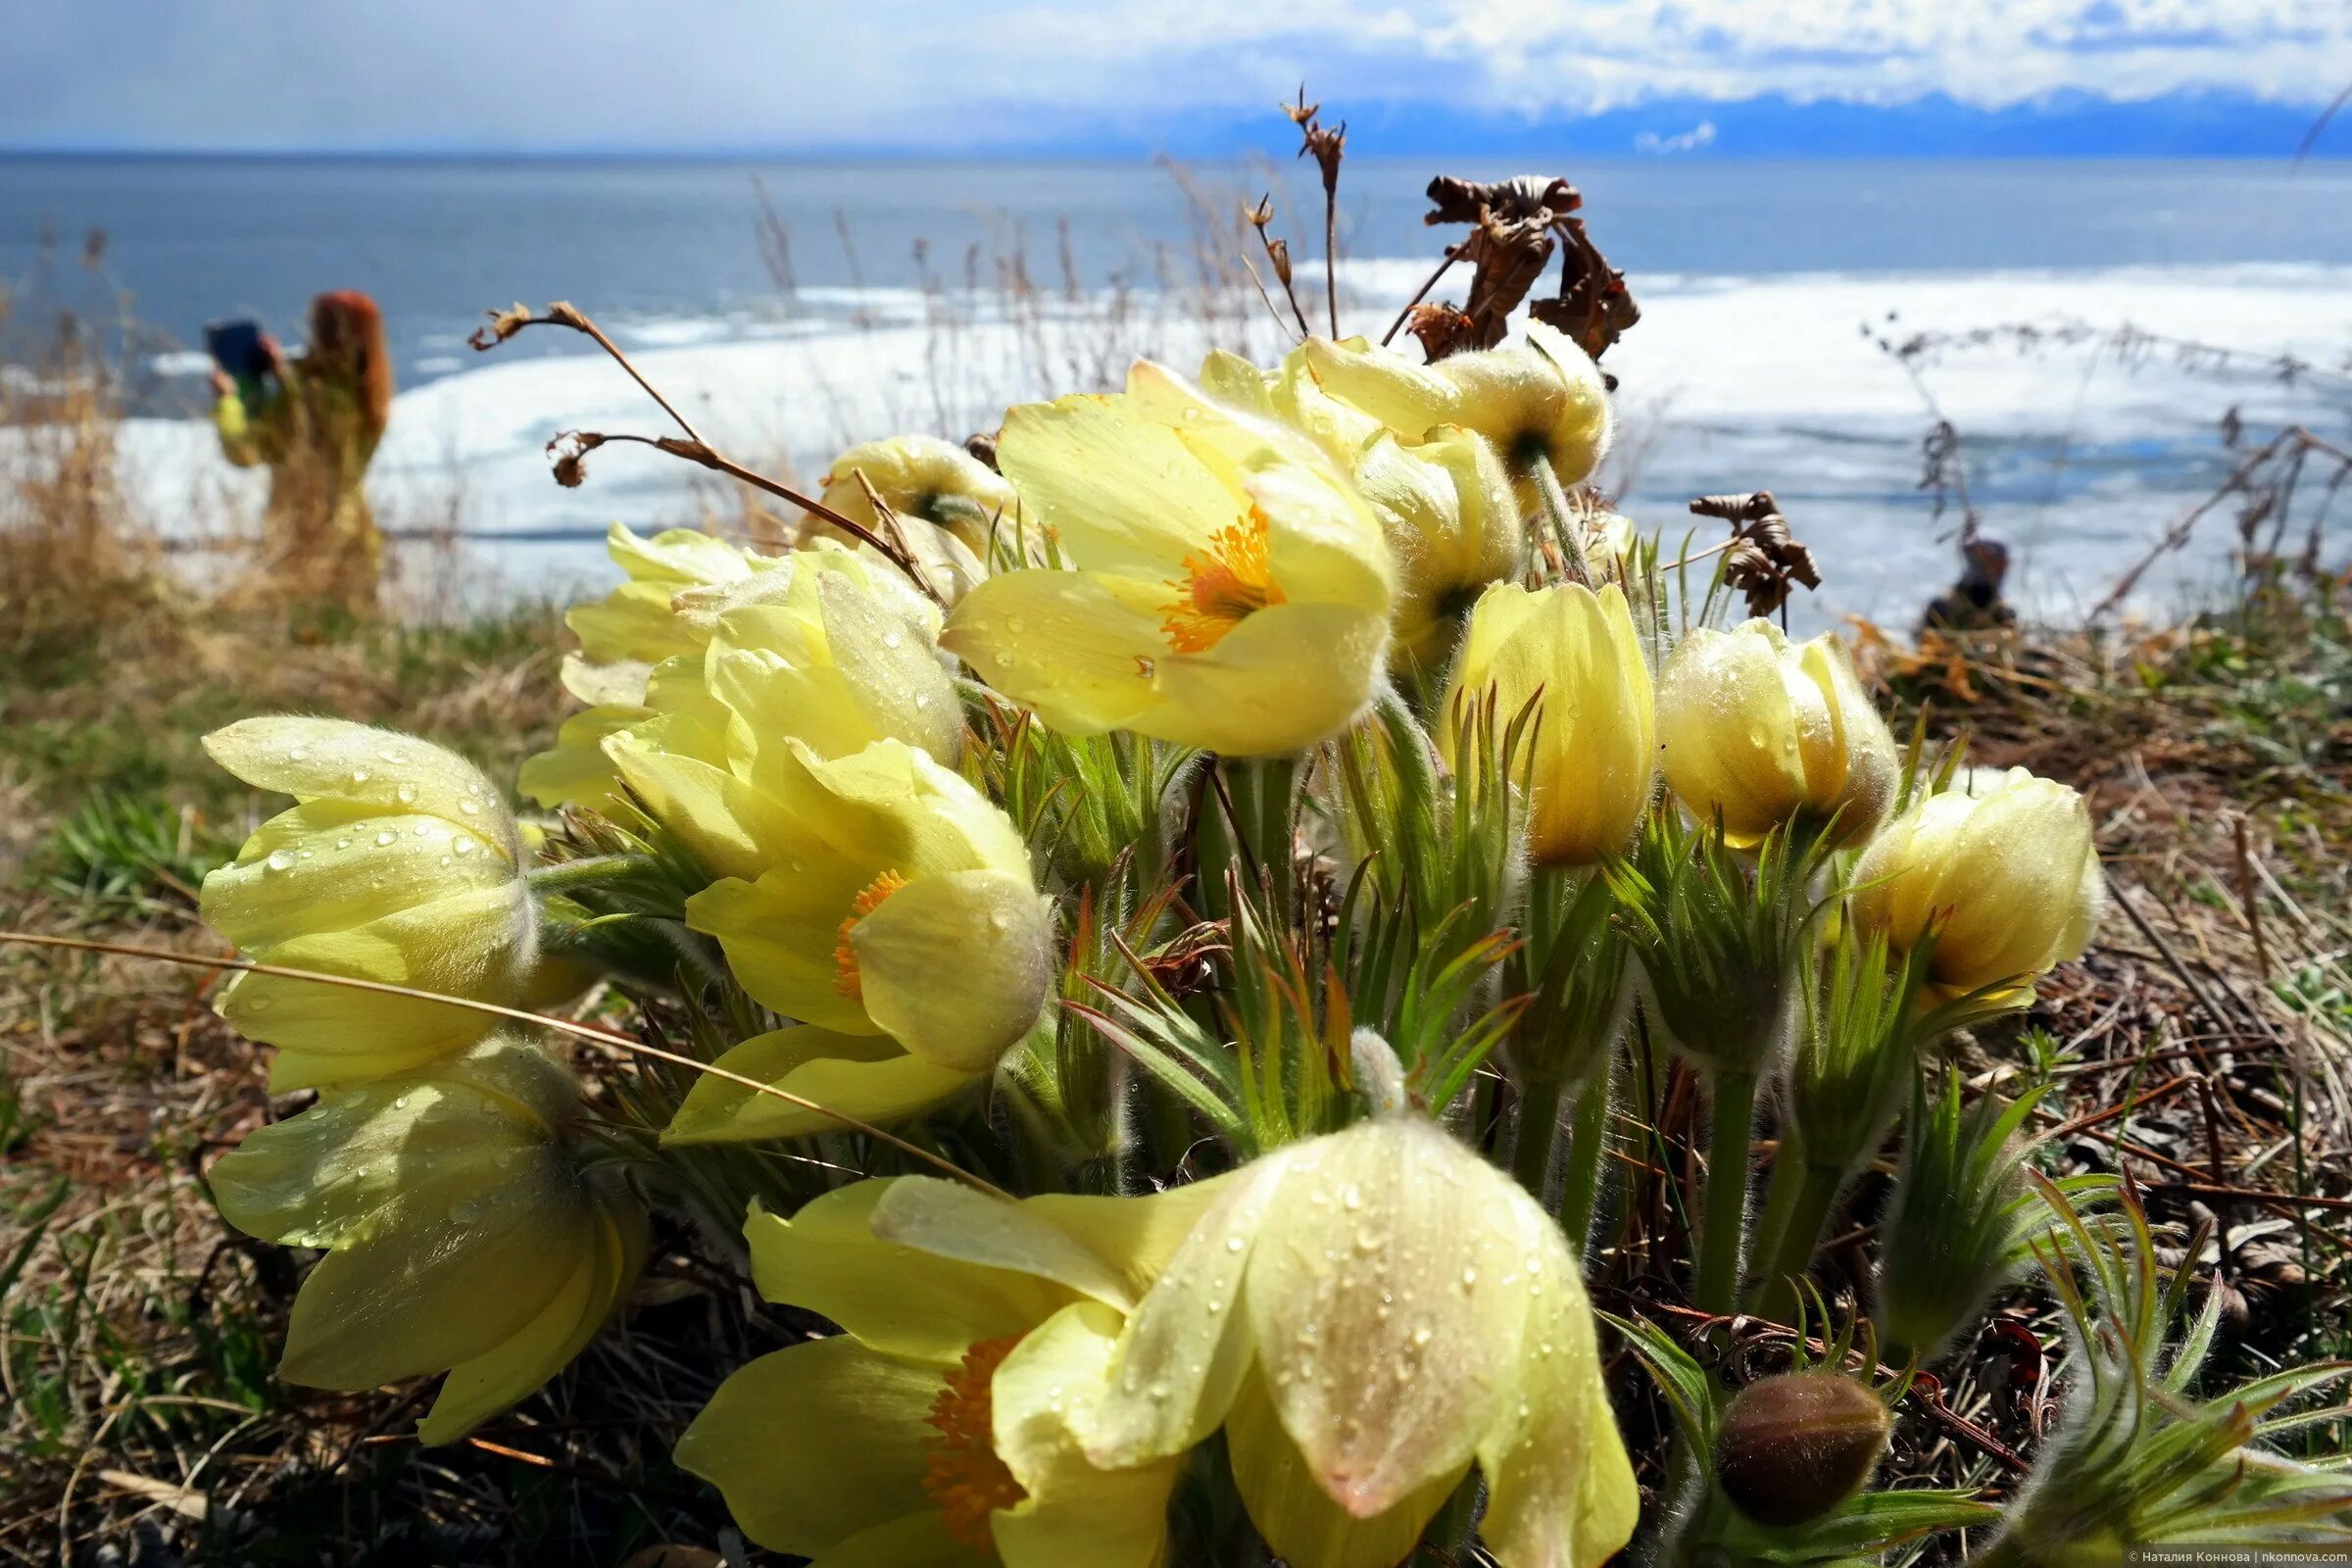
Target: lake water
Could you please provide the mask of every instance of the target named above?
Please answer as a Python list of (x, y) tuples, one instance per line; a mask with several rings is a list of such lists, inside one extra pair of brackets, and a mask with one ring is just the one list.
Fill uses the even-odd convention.
[[(1212, 342), (1271, 356), (1288, 340), (1229, 263), (1230, 220), (1244, 191), (1311, 198), (1299, 169), (1048, 164), (850, 165), (0, 158), (0, 273), (15, 297), (0, 352), (34, 341), (62, 307), (94, 318), (126, 295), (141, 412), (125, 441), (125, 480), (169, 527), (199, 531), (253, 506), (252, 477), (221, 469), (188, 410), (201, 383), (203, 323), (245, 314), (298, 336), (305, 300), (321, 288), (362, 287), (384, 304), (404, 393), (370, 486), (395, 526), (461, 521), (473, 591), (566, 595), (602, 578), (595, 538), (613, 517), (650, 527), (693, 513), (696, 472), (641, 451), (600, 452), (582, 490), (554, 488), (540, 449), (561, 428), (659, 430), (657, 412), (579, 338), (543, 329), (481, 358), (464, 344), (486, 306), (568, 298), (604, 320), (651, 377), (738, 455), (808, 474), (850, 441), (910, 428), (958, 436), (994, 424), (1004, 404), (1107, 380), (1138, 352), (1189, 365)], [(1606, 361), (1620, 380), (1621, 440), (1605, 477), (1639, 520), (1680, 533), (1691, 495), (1770, 487), (1831, 576), (1805, 615), (1905, 618), (1952, 573), (1948, 522), (1917, 487), (1930, 398), (1960, 430), (1972, 496), (1989, 531), (2013, 544), (2025, 596), (2053, 612), (2098, 596), (2119, 569), (2229, 470), (2218, 422), (2230, 407), (2258, 436), (2289, 419), (2343, 433), (2352, 402), (2352, 167), (2342, 163), (1705, 162), (1586, 161), (1573, 169), (1594, 238), (1630, 277), (1645, 318)], [(1419, 223), (1428, 174), (1514, 172), (1446, 160), (1349, 159), (1342, 200), (1345, 327), (1379, 332), (1430, 267), (1443, 236)], [(1871, 339), (2008, 326), (2038, 330), (1945, 352), (1913, 377)], [(2122, 326), (2246, 351), (2245, 362), (2183, 364), (2163, 344), (2126, 355), (2107, 334)], [(1277, 220), (1320, 278), (1319, 216), (1289, 205)], [(2153, 583), (2158, 595), (2216, 569), (2228, 525), (2217, 521), (2209, 547)], [(2320, 368), (2283, 382), (2264, 363), (2284, 352)], [(78, 261), (89, 228), (108, 235), (99, 272)]]

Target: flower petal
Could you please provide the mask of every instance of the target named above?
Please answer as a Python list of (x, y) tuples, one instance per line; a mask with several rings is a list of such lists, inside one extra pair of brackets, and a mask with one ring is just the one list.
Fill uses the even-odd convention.
[(896, 1355), (952, 1365), (976, 1342), (1021, 1336), (1080, 1296), (1064, 1285), (1024, 1272), (950, 1258), (882, 1239), (872, 1231), (873, 1214), (892, 1183), (876, 1179), (836, 1190), (806, 1204), (790, 1221), (755, 1208), (745, 1227), (756, 1284), (764, 1298), (820, 1312), (868, 1347)]
[(1166, 1551), (1168, 1498), (1181, 1461), (1169, 1459), (1129, 1469), (1102, 1471), (1089, 1463), (1072, 1428), (1072, 1413), (1104, 1385), (1121, 1321), (1117, 1312), (1097, 1302), (1077, 1302), (1065, 1308), (1025, 1337), (998, 1368), (992, 1382), (993, 1446), (1028, 1497), (991, 1516), (993, 1540), (1007, 1568), (1158, 1568)]
[[(712, 1066), (765, 1084), (870, 1124), (905, 1120), (965, 1090), (974, 1079), (912, 1055), (883, 1036), (846, 1035), (808, 1024), (757, 1036), (726, 1051)], [(843, 1129), (841, 1120), (711, 1073), (699, 1076), (661, 1138), (664, 1145), (745, 1142), (807, 1136)]]
[(1158, 666), (1161, 703), (1136, 720), (1134, 728), (1161, 739), (1238, 757), (1294, 753), (1317, 744), (1344, 729), (1363, 710), (1384, 673), (1388, 624), (1386, 613), (1328, 603), (1279, 605), (1248, 616), (1204, 654), (1168, 657)]
[[(870, 1216), (873, 1236), (936, 1256), (1054, 1281), (1124, 1313), (1134, 1305), (1134, 1295), (1121, 1275), (1082, 1242), (1056, 1226), (1041, 1212), (1034, 1201), (1008, 1202), (983, 1194), (962, 1183), (940, 1178), (906, 1177), (893, 1181)], [(1148, 1200), (1120, 1200), (1139, 1204)]]
[(731, 971), (747, 992), (764, 1005), (802, 1022), (854, 1034), (873, 1034), (879, 1030), (858, 998), (843, 994), (834, 950), (862, 879), (828, 866), (824, 871), (777, 869), (766, 872), (755, 882), (724, 879), (686, 901), (687, 925), (719, 940)]
[(207, 735), (202, 745), (217, 763), (246, 783), (303, 800), (336, 800), (376, 807), (386, 812), (429, 814), (469, 828), (495, 843), (510, 861), (517, 858), (518, 846), (511, 813), (503, 799), (477, 767), (447, 749), (398, 733), (341, 720), (281, 715), (248, 718)]
[(753, 880), (768, 867), (815, 853), (811, 835), (769, 797), (710, 761), (666, 752), (634, 730), (606, 740), (605, 747), (618, 773), (660, 822), (677, 836), (712, 875)]
[(770, 1549), (837, 1561), (826, 1554), (861, 1533), (919, 1513), (938, 1518), (923, 1488), (925, 1416), (941, 1386), (940, 1368), (876, 1352), (847, 1336), (799, 1345), (761, 1356), (731, 1374), (677, 1442), (674, 1463), (719, 1488), (734, 1518), (751, 1540)]
[(569, 1364), (603, 1326), (635, 1274), (645, 1249), (643, 1212), (631, 1209), (619, 1220), (610, 1211), (601, 1213), (596, 1245), (582, 1256), (571, 1277), (531, 1323), (487, 1353), (453, 1367), (418, 1430), (419, 1441), (429, 1446), (454, 1442), (481, 1423), (533, 1394)]
[(1058, 537), (1069, 560), (1082, 568), (1154, 579), (1179, 575), (1184, 558), (1212, 531), (1242, 519), (1242, 503), (1199, 460), (1174, 429), (1152, 420), (1122, 396), (1078, 395), (1048, 404), (1017, 406), (1008, 412), (997, 445), (1000, 467), (1021, 496), (1024, 507)]
[(1513, 1364), (1524, 1310), (1519, 1283), (1528, 1269), (1490, 1211), (1500, 1183), (1463, 1179), (1477, 1157), (1424, 1118), (1396, 1115), (1288, 1150), (1284, 1200), (1270, 1212), (1251, 1253), (1246, 1300), (1261, 1372), (1286, 1429), (1331, 1498), (1359, 1519), (1385, 1513), (1415, 1492), (1465, 1467), (1507, 1389), (1485, 1369)]
[(1469, 1468), (1440, 1477), (1370, 1519), (1353, 1517), (1325, 1494), (1303, 1455), (1288, 1436), (1258, 1373), (1246, 1378), (1225, 1426), (1233, 1477), (1252, 1523), (1289, 1568), (1389, 1568), (1407, 1559), (1428, 1524)]
[(1207, 1437), (1222, 1421), (1252, 1356), (1242, 1293), (1251, 1246), (1281, 1185), (1282, 1167), (1278, 1156), (1256, 1162), (1234, 1174), (1169, 1258), (1168, 1265), (1128, 1322), (1112, 1357), (1107, 1392), (1096, 1409), (1079, 1413), (1079, 1428), (1088, 1457), (1100, 1467), (1120, 1468), (1180, 1454)]
[[(892, 894), (849, 930), (868, 1017), (909, 1051), (941, 1066), (968, 1073), (984, 1072), (1036, 1024), (1057, 971), (1049, 906), (1024, 876), (999, 870), (972, 870), (922, 878)], [(942, 984), (941, 964), (952, 960), (959, 971), (956, 984)]]
[(986, 683), (1035, 710), (1050, 726), (1073, 735), (1097, 734), (1127, 725), (1153, 705), (1153, 667), (1169, 654), (1162, 624), (1173, 591), (1166, 583), (1075, 570), (1032, 569), (1004, 573), (975, 586), (957, 606), (940, 645), (965, 660)]
[(1631, 1537), (1640, 1515), (1640, 1495), (1602, 1378), (1593, 1326), (1575, 1255), (1548, 1217), (1528, 1200), (1513, 1204), (1533, 1266), (1528, 1276), (1547, 1285), (1542, 1295), (1525, 1292), (1526, 1312), (1513, 1397), (1504, 1401), (1497, 1421), (1479, 1441), (1478, 1457), (1490, 1494), (1480, 1535), (1503, 1568), (1589, 1568), (1608, 1560)]

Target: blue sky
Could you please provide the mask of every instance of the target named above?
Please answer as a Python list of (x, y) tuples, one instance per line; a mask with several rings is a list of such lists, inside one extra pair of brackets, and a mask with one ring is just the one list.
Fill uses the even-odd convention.
[[(2352, 80), (2352, 0), (1058, 0), (953, 5), (913, 0), (35, 0), (13, 16), (0, 68), (0, 148), (576, 150), (1215, 151), (1231, 137), (1262, 144), (1266, 107), (1302, 79), (1396, 152), (1467, 151), (1539, 133), (1593, 148), (1719, 155), (1835, 147), (1854, 150), (2271, 151)], [(2352, 150), (2352, 126), (2338, 125), (2327, 150)]]

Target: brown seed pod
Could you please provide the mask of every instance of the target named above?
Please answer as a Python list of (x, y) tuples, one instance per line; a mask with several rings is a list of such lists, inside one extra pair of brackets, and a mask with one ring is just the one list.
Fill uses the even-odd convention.
[(1868, 1388), (1837, 1372), (1817, 1369), (1776, 1375), (1753, 1384), (1737, 1395), (1723, 1417), (1716, 1446), (1715, 1475), (1726, 1495), (1746, 1517), (1769, 1527), (1789, 1527), (1820, 1517), (1855, 1493), (1869, 1479), (1886, 1446), (1892, 1422), (1886, 1406)]

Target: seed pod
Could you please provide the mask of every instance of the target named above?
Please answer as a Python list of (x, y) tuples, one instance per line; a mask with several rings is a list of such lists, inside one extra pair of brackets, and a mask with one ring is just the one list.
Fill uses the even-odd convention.
[(1892, 1421), (1885, 1404), (1869, 1389), (1840, 1374), (1823, 1369), (1776, 1375), (1751, 1385), (1735, 1397), (1722, 1419), (1716, 1447), (1715, 1475), (1726, 1495), (1746, 1517), (1769, 1527), (1790, 1527), (1818, 1518), (1854, 1494), (1870, 1477), (1886, 1446)]

